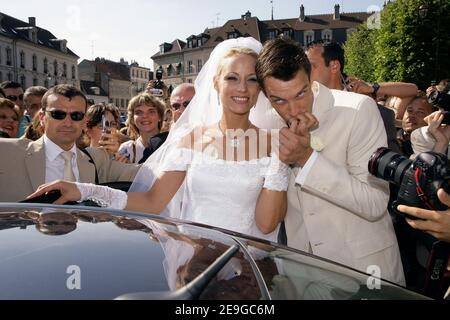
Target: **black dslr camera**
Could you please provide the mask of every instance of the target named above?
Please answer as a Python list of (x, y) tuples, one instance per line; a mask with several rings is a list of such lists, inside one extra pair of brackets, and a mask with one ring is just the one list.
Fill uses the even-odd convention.
[(162, 97), (164, 93), (163, 90), (164, 86), (164, 82), (162, 80), (163, 75), (163, 71), (162, 69), (158, 69), (156, 72), (156, 80), (153, 85), (153, 88), (150, 89), (150, 93), (155, 96), (158, 97)]
[(163, 71), (162, 69), (158, 69), (156, 72), (156, 77), (157, 81), (155, 82), (154, 87), (156, 89), (162, 90), (164, 85), (163, 81), (162, 80), (163, 75)]
[[(390, 182), (400, 187), (397, 199), (393, 204), (393, 208), (394, 212), (405, 216), (412, 220), (417, 218), (401, 213), (396, 209), (399, 204), (433, 210), (446, 210), (448, 207), (440, 202), (437, 196), (437, 192), (441, 187), (448, 193), (450, 189), (448, 182), (450, 178), (450, 168), (448, 158), (443, 154), (428, 152), (419, 154), (413, 162), (411, 160), (386, 148), (379, 148), (372, 156), (369, 162), (369, 172), (377, 177)], [(445, 275), (447, 264), (450, 254), (450, 244), (442, 241), (437, 241), (432, 237), (432, 242), (428, 259), (427, 267), (424, 286), (422, 290), (423, 294), (435, 299), (442, 299), (444, 296), (450, 284), (450, 279)]]
[(444, 115), (444, 119), (442, 122), (442, 124), (450, 125), (450, 94), (436, 90), (433, 90), (427, 97), (429, 102), (433, 107), (438, 108), (442, 111)]
[[(447, 209), (448, 207), (440, 202), (437, 195), (437, 191), (442, 188), (449, 194), (450, 188), (448, 181), (450, 178), (450, 163), (446, 156), (447, 155), (431, 152), (420, 153), (414, 161), (402, 155), (396, 153), (386, 148), (380, 148), (371, 157), (368, 165), (370, 173), (375, 176), (384, 180), (392, 183), (399, 187), (397, 200), (393, 204), (393, 209), (395, 213), (402, 214), (397, 209), (397, 205), (404, 205), (432, 210), (437, 210), (442, 211)], [(413, 217), (407, 216), (411, 219), (417, 219)]]

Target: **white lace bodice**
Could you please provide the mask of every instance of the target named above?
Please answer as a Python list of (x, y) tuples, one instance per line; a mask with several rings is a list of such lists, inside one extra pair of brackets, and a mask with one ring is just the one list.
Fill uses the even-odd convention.
[(167, 161), (163, 166), (162, 171), (186, 171), (185, 189), (183, 199), (181, 218), (190, 221), (197, 222), (243, 233), (273, 241), (277, 241), (278, 228), (272, 233), (265, 235), (257, 227), (255, 221), (255, 210), (258, 197), (263, 187), (270, 190), (281, 191), (287, 190), (288, 180), (288, 167), (274, 157), (267, 157), (256, 160), (235, 162), (212, 158), (204, 153), (182, 148), (173, 149), (173, 154), (168, 157)]
[[(213, 158), (205, 153), (183, 148), (175, 148), (170, 152), (160, 170), (161, 172), (176, 171), (186, 171), (186, 177), (181, 209), (181, 219), (206, 224), (246, 234), (276, 242), (279, 226), (271, 234), (263, 234), (256, 225), (255, 218), (255, 209), (260, 192), (264, 188), (275, 191), (287, 191), (289, 168), (275, 156), (249, 161), (227, 161)], [(127, 202), (127, 194), (123, 191), (111, 189), (103, 186), (81, 183), (76, 183), (81, 195), (81, 201), (91, 199), (102, 206), (117, 209), (125, 209)]]

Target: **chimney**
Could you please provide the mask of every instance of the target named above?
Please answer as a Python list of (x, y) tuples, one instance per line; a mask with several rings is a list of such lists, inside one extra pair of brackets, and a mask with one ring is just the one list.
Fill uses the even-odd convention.
[(305, 9), (303, 5), (303, 3), (300, 8), (300, 21), (303, 21), (301, 22), (305, 21)]
[(29, 20), (29, 24), (34, 27), (36, 27), (36, 18), (34, 17), (29, 17), (28, 20)]
[(336, 4), (334, 8), (334, 10), (335, 10), (333, 19), (336, 20), (340, 20), (340, 8), (339, 4)]

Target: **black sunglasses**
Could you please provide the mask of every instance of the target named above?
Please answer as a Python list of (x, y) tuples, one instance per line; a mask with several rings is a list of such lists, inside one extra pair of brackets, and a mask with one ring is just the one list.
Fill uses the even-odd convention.
[(12, 95), (6, 96), (6, 100), (7, 99), (11, 101), (14, 101), (21, 100), (22, 102), (24, 95), (22, 94), (18, 96)]
[[(58, 120), (63, 120), (66, 118), (67, 114), (67, 112), (60, 110), (46, 110), (45, 112), (49, 113), (53, 119)], [(85, 116), (85, 113), (81, 112), (72, 112), (70, 113), (70, 117), (73, 121), (77, 121), (78, 122), (83, 120)]]
[(178, 103), (174, 103), (171, 105), (174, 110), (179, 110), (181, 107), (182, 106), (185, 108), (189, 105), (190, 101), (189, 99), (188, 101), (184, 101), (182, 104)]

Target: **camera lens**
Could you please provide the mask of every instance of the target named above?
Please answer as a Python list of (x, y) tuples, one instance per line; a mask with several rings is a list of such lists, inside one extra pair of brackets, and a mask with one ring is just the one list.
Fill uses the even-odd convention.
[(375, 176), (384, 180), (395, 184), (396, 185), (400, 185), (403, 178), (404, 174), (408, 167), (412, 164), (411, 160), (404, 156), (391, 151), (390, 149), (384, 148), (380, 148), (373, 154), (369, 161), (368, 168), (370, 173)]

